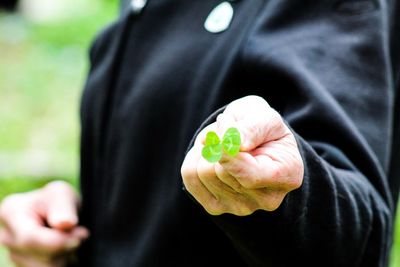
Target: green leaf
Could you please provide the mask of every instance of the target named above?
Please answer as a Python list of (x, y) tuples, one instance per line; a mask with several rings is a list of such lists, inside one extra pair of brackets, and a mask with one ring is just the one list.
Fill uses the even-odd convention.
[(212, 145), (207, 145), (203, 147), (202, 151), (202, 155), (205, 159), (211, 163), (213, 163), (217, 162), (221, 159), (222, 155), (222, 144), (220, 143)]
[(232, 127), (227, 130), (224, 135), (222, 142), (222, 146), (225, 153), (233, 157), (237, 155), (239, 153), (241, 144), (241, 139), (239, 131), (236, 128)]
[(205, 141), (205, 145), (207, 146), (212, 145), (216, 145), (220, 143), (220, 140), (218, 136), (214, 131), (211, 131), (207, 133)]

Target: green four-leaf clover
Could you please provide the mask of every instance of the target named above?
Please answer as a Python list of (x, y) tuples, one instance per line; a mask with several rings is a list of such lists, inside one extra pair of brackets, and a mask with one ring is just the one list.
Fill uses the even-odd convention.
[(223, 152), (233, 157), (237, 155), (240, 151), (241, 139), (239, 131), (233, 127), (228, 129), (225, 133), (223, 137), (222, 142), (218, 136), (215, 132), (211, 131), (207, 133), (205, 141), (205, 145), (202, 150), (202, 156), (208, 161), (212, 163), (218, 162), (222, 158)]

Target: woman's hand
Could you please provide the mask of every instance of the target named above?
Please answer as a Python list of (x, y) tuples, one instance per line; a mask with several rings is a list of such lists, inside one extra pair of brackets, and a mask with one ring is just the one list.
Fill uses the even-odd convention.
[(40, 189), (32, 192), (10, 195), (1, 203), (0, 210), (0, 220), (4, 227), (0, 230), (0, 242), (8, 248), (11, 260), (19, 267), (61, 267), (66, 266), (67, 262), (70, 257), (72, 252), (78, 248), (82, 241), (88, 237), (88, 230), (78, 225), (77, 207), (78, 207), (79, 198), (70, 185), (64, 182), (53, 182)]
[[(281, 116), (262, 98), (255, 96), (248, 96), (231, 102), (222, 114), (218, 116), (217, 121), (206, 127), (198, 136), (192, 149), (188, 152), (181, 169), (184, 185), (191, 195), (212, 215), (227, 213), (243, 216), (248, 215), (259, 209), (272, 211), (278, 208), (287, 194), (291, 191), (301, 186), (303, 180), (304, 166), (294, 135), (285, 124)], [(221, 137), (228, 127), (236, 127), (241, 134), (242, 142), (240, 153), (235, 157), (224, 155), (218, 163), (214, 164), (207, 162), (201, 155), (206, 133), (211, 130), (217, 132)]]

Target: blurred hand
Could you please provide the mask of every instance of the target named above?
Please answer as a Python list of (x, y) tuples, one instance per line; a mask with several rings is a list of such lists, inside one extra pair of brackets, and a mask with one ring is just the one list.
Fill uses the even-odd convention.
[[(256, 96), (248, 96), (230, 103), (222, 114), (218, 116), (217, 121), (206, 127), (198, 136), (193, 147), (188, 153), (183, 163), (181, 170), (184, 184), (189, 193), (212, 215), (218, 215), (224, 213), (229, 213), (241, 216), (248, 215), (259, 209), (268, 211), (272, 211), (278, 208), (287, 194), (291, 191), (301, 186), (303, 179), (304, 168), (294, 135), (288, 128), (279, 114), (269, 106), (265, 100)], [(213, 164), (206, 161), (201, 155), (201, 151), (204, 145), (205, 137), (208, 131), (215, 131), (221, 138), (228, 127), (236, 127), (241, 134), (242, 142), (240, 152), (235, 158), (225, 154), (218, 163)]]
[(78, 221), (77, 210), (79, 199), (77, 195), (71, 186), (64, 182), (57, 181), (50, 183), (41, 189), (32, 192), (10, 195), (1, 203), (0, 210), (0, 220), (4, 227), (0, 230), (0, 242), (8, 248), (11, 260), (19, 267), (61, 267), (66, 266), (68, 258), (70, 257), (72, 252), (78, 248), (82, 241), (88, 237), (89, 233), (84, 227), (78, 226)]

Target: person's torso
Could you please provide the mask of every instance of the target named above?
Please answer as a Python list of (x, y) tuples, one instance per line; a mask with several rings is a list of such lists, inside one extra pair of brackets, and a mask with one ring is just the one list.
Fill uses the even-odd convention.
[(229, 28), (223, 33), (211, 33), (204, 28), (204, 23), (210, 13), (221, 2), (216, 0), (182, 1), (150, 1), (140, 15), (123, 15), (118, 21), (99, 36), (92, 50), (92, 68), (82, 101), (82, 163), (83, 223), (89, 227), (92, 237), (81, 252), (82, 266), (216, 266), (221, 264), (233, 266), (244, 265), (228, 238), (206, 215), (205, 211), (192, 200), (182, 189), (180, 167), (190, 140), (201, 122), (216, 109), (241, 96), (240, 88), (244, 89), (239, 71), (240, 60), (239, 49), (251, 23), (254, 19), (262, 1), (240, 1), (232, 4), (235, 13)]

